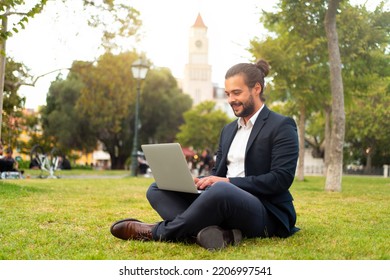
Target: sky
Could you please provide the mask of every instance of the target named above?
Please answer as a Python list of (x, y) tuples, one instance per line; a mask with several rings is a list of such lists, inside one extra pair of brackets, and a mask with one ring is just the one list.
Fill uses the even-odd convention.
[[(142, 22), (141, 35), (141, 41), (133, 46), (140, 52), (145, 52), (155, 67), (169, 67), (176, 78), (183, 78), (184, 68), (188, 60), (188, 45), (189, 31), (199, 12), (208, 28), (209, 50), (209, 63), (212, 68), (212, 81), (222, 87), (225, 73), (230, 66), (240, 62), (247, 62), (252, 58), (247, 50), (250, 40), (256, 37), (261, 38), (267, 33), (259, 22), (262, 10), (271, 11), (277, 1), (244, 0), (242, 1), (230, 0), (133, 0), (127, 2), (139, 11)], [(30, 70), (30, 74), (35, 77), (59, 69), (70, 67), (74, 60), (93, 61), (103, 53), (100, 47), (100, 34), (86, 25), (87, 16), (76, 12), (82, 1), (78, 0), (67, 0), (68, 8), (55, 1), (49, 1), (42, 13), (29, 20), (25, 29), (16, 34), (7, 41), (7, 54), (19, 62), (23, 62)], [(26, 98), (26, 108), (35, 108), (46, 103), (46, 96), (51, 82), (58, 76), (58, 72), (39, 78), (34, 87), (28, 86), (21, 86), (19, 93)], [(364, 1), (354, 0), (353, 2), (366, 2), (367, 7), (375, 7), (380, 0), (370, 0)], [(65, 78), (67, 72), (61, 71)]]

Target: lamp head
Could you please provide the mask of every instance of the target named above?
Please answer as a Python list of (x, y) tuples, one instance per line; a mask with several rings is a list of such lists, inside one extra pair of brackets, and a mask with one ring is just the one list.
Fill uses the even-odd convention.
[(149, 68), (148, 62), (144, 59), (143, 58), (139, 58), (132, 64), (131, 68), (133, 76), (136, 79), (141, 79), (141, 80), (145, 79), (147, 73)]

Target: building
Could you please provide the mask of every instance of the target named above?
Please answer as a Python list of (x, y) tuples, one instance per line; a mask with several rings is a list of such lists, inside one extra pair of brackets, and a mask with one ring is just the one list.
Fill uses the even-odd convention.
[(204, 23), (200, 13), (199, 13), (194, 24), (190, 29), (189, 44), (188, 63), (185, 65), (184, 76), (182, 83), (183, 92), (191, 96), (193, 100), (193, 105), (195, 106), (204, 101), (214, 99), (214, 93), (213, 84), (211, 80), (211, 73), (212, 69), (208, 62), (208, 54), (209, 50), (208, 46), (207, 27)]
[(207, 28), (199, 12), (194, 24), (190, 28), (190, 35), (188, 39), (188, 62), (185, 66), (183, 80), (178, 81), (179, 87), (181, 87), (184, 93), (188, 94), (192, 98), (194, 107), (195, 106), (204, 101), (211, 100), (216, 103), (216, 108), (221, 110), (227, 114), (228, 116), (233, 118), (234, 116), (229, 104), (227, 103), (224, 88), (222, 88), (212, 82), (212, 66), (208, 63), (209, 51), (209, 41), (207, 35)]
[[(223, 87), (213, 83), (211, 79), (212, 69), (208, 62), (209, 52), (209, 41), (207, 35), (207, 28), (199, 12), (194, 24), (190, 28), (190, 34), (188, 40), (188, 62), (185, 66), (184, 76), (183, 80), (178, 82), (184, 93), (190, 95), (193, 100), (193, 107), (204, 101), (211, 100), (216, 103), (216, 108), (226, 113), (231, 119), (236, 118), (227, 100), (226, 95)], [(311, 149), (305, 149), (305, 174), (323, 174), (324, 166), (323, 158), (314, 158), (311, 153)]]

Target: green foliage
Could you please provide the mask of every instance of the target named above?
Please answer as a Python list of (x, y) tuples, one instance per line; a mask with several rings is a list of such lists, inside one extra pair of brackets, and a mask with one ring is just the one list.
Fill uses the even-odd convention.
[(256, 59), (263, 58), (271, 64), (272, 92), (268, 97), (270, 101), (287, 101), (291, 100), (295, 103), (295, 107), (290, 106), (289, 115), (293, 115), (300, 116), (299, 106), (303, 104), (306, 108), (307, 115), (314, 110), (318, 110), (321, 106), (329, 97), (329, 84), (328, 79), (322, 79), (330, 74), (326, 63), (327, 59), (326, 42), (325, 33), (323, 25), (323, 17), (325, 12), (323, 0), (318, 1), (299, 1), (285, 0), (278, 3), (279, 8), (276, 13), (266, 13), (261, 17), (261, 21), (264, 25), (272, 34), (263, 41), (256, 38), (250, 42), (250, 51)]
[(211, 101), (205, 101), (185, 113), (184, 116), (185, 123), (180, 127), (180, 131), (177, 135), (177, 141), (181, 143), (184, 146), (192, 147), (196, 150), (201, 150), (208, 148), (212, 151), (217, 151), (220, 133), (223, 127), (231, 121), (224, 112), (215, 108), (215, 102)]
[(25, 29), (27, 23), (29, 19), (42, 12), (43, 9), (47, 2), (47, 0), (37, 0), (32, 5), (31, 0), (29, 4), (34, 6), (27, 6), (24, 0), (9, 0), (5, 1), (0, 1), (0, 17), (3, 21), (10, 16), (14, 16), (20, 18), (9, 28), (13, 31), (0, 29), (0, 42), (6, 40), (10, 37), (15, 33), (18, 33), (20, 29)]
[(126, 3), (126, 1), (111, 0), (107, 1), (91, 1), (83, 0), (83, 4), (90, 15), (91, 15), (88, 24), (93, 27), (98, 28), (103, 31), (102, 38), (102, 46), (108, 51), (119, 48), (117, 42), (126, 40), (135, 36), (138, 40), (137, 33), (142, 23), (139, 17), (141, 13)]
[[(101, 29), (103, 33), (102, 40), (102, 45), (107, 49), (112, 49), (117, 48), (115, 41), (118, 37), (130, 39), (136, 35), (141, 23), (139, 19), (139, 12), (130, 6), (118, 1), (111, 0), (102, 2), (90, 1), (83, 1), (84, 9), (91, 15), (89, 23), (90, 25)], [(83, 142), (85, 147), (91, 147), (90, 137), (87, 137), (91, 131), (88, 123), (78, 123), (77, 127), (70, 125), (77, 115), (75, 108), (67, 107), (63, 104), (60, 106), (58, 102), (53, 111), (49, 110), (51, 127), (56, 132), (50, 131), (51, 136), (56, 135), (49, 142), (51, 146), (55, 142), (60, 141), (59, 145), (68, 149)], [(25, 28), (26, 24), (30, 18), (41, 12), (43, 8), (46, 4), (48, 0), (32, 1), (27, 2), (22, 0), (7, 0), (0, 3), (0, 18), (2, 21), (2, 28), (0, 31), (0, 49), (1, 55), (5, 56), (5, 44), (3, 44), (13, 33), (17, 33), (21, 29)], [(8, 17), (19, 18), (12, 26), (8, 28)], [(39, 139), (34, 135), (36, 142), (43, 141), (43, 138)], [(19, 98), (18, 95), (13, 95), (14, 99)], [(118, 128), (119, 124), (115, 123), (115, 128)], [(5, 105), (10, 104), (6, 99)], [(129, 102), (125, 102), (121, 104), (129, 104)], [(2, 114), (2, 108), (0, 108), (0, 114)], [(48, 119), (46, 119), (46, 126), (48, 123)], [(79, 142), (82, 136), (83, 141)], [(62, 1), (65, 5), (67, 1)], [(6, 70), (0, 69), (1, 72)]]
[[(72, 149), (88, 151), (95, 148), (97, 141), (103, 142), (105, 148), (111, 157), (113, 169), (123, 169), (131, 151), (133, 136), (137, 81), (132, 76), (130, 67), (137, 57), (136, 53), (132, 52), (116, 54), (106, 53), (100, 57), (96, 63), (78, 61), (74, 62), (71, 70), (66, 80), (57, 79), (51, 86), (47, 99), (47, 104), (43, 112), (43, 121), (45, 132), (45, 136), (63, 150)], [(183, 113), (191, 107), (191, 100), (189, 96), (182, 93), (170, 71), (166, 69), (150, 69), (145, 81), (142, 81), (142, 90), (140, 104), (140, 117), (141, 121), (140, 138), (142, 143), (155, 142), (170, 142), (174, 139), (179, 127), (183, 122)]]
[(76, 104), (81, 90), (84, 86), (77, 76), (70, 74), (68, 78), (65, 81), (58, 77), (56, 81), (52, 82), (47, 96), (46, 103), (42, 110), (42, 122), (45, 138), (51, 138), (52, 145), (60, 149), (63, 153), (67, 154), (73, 149), (91, 152), (96, 145), (96, 137), (94, 133), (93, 128), (86, 120), (82, 118), (76, 108)]
[(117, 178), (118, 172), (102, 172), (73, 171), (69, 173), (84, 176), (79, 179), (65, 177), (58, 180), (31, 179), (8, 181), (0, 180), (0, 213), (2, 225), (0, 229), (0, 259), (7, 260), (90, 260), (94, 259), (111, 260), (263, 260), (390, 260), (390, 246), (388, 239), (390, 220), (390, 210), (388, 204), (390, 197), (389, 179), (373, 177), (343, 177), (343, 193), (323, 193), (324, 177), (309, 177), (303, 182), (295, 181), (291, 189), (298, 216), (297, 224), (302, 230), (287, 239), (276, 238), (262, 239), (263, 238), (245, 239), (240, 245), (216, 252), (210, 252), (194, 244), (186, 244), (171, 242), (156, 242), (124, 241), (114, 238), (109, 231), (111, 224), (119, 219), (131, 217), (152, 223), (161, 219), (148, 203), (144, 193), (154, 179), (148, 178)]
[[(260, 20), (272, 34), (263, 40), (253, 39), (250, 43), (250, 51), (256, 59), (263, 58), (270, 62), (271, 68), (269, 87), (266, 93), (267, 101), (272, 108), (278, 107), (278, 111), (295, 118), (299, 126), (299, 135), (303, 137), (307, 134), (306, 126), (317, 112), (324, 109), (329, 111), (330, 101), (330, 91), (329, 77), (327, 44), (323, 20), (326, 9), (324, 0), (310, 1), (283, 0), (278, 3), (279, 8), (276, 13), (264, 13)], [(324, 133), (315, 136), (308, 135), (307, 138), (313, 138), (317, 141), (310, 141), (316, 150), (321, 150), (324, 139)], [(300, 156), (304, 156), (303, 144), (306, 142), (302, 139), (300, 147)], [(299, 169), (299, 173), (303, 174), (303, 170)], [(273, 101), (277, 105), (272, 105)]]
[(126, 159), (130, 154), (132, 130), (132, 125), (131, 118), (134, 114), (136, 91), (136, 81), (132, 79), (130, 67), (138, 56), (133, 52), (128, 52), (115, 55), (111, 53), (106, 53), (101, 56), (96, 63), (84, 62), (75, 62), (72, 67), (73, 74), (77, 76), (83, 84), (76, 103), (76, 109), (80, 116), (95, 132), (97, 139), (102, 142), (110, 155), (113, 168), (123, 168)]
[[(50, 151), (54, 146), (51, 140), (51, 137), (47, 138), (43, 135), (41, 117), (43, 111), (35, 112), (31, 112), (25, 111), (21, 119), (21, 122), (23, 130), (27, 135), (29, 139), (28, 142), (20, 142), (18, 145), (20, 152), (29, 155), (33, 146), (38, 145), (42, 147), (46, 151)], [(39, 109), (42, 110), (42, 108)]]
[[(354, 104), (348, 110), (348, 117), (346, 139), (349, 144), (346, 150), (346, 156), (352, 160), (356, 160), (367, 165), (370, 164), (368, 158), (371, 157), (376, 166), (381, 166), (390, 162), (390, 144), (389, 139), (390, 131), (390, 127), (388, 123), (390, 119), (390, 78), (373, 84), (368, 88), (368, 92), (363, 96), (357, 97), (353, 100)], [(366, 167), (371, 168), (371, 166)]]
[(388, 141), (390, 133), (386, 121), (389, 117), (389, 92), (390, 58), (388, 50), (390, 39), (389, 35), (390, 29), (390, 12), (384, 10), (383, 2), (372, 13), (364, 7), (350, 7), (346, 5), (340, 18), (339, 31), (343, 64), (343, 78), (347, 100), (346, 107), (346, 137), (347, 147), (345, 151), (346, 158), (366, 164), (366, 168), (370, 169), (372, 165), (380, 167), (389, 161), (389, 146)]
[(160, 142), (172, 142), (179, 130), (179, 126), (184, 123), (183, 113), (189, 110), (192, 105), (192, 101), (190, 97), (182, 92), (178, 87), (176, 79), (174, 78), (169, 69), (165, 68), (159, 69), (151, 69), (148, 74), (148, 76), (143, 85), (143, 88), (140, 100), (140, 113), (141, 127), (140, 131), (141, 137), (141, 141), (144, 143), (152, 142), (156, 143)]
[[(359, 8), (347, 6), (343, 9), (342, 17), (340, 17), (341, 24), (338, 25), (341, 46), (340, 47), (343, 63), (343, 78), (346, 96), (348, 99), (347, 107), (352, 99), (366, 94), (373, 83), (380, 83), (380, 79), (390, 76), (390, 59), (388, 49), (390, 41), (389, 33), (390, 31), (390, 11), (383, 11), (383, 3), (373, 12), (368, 11), (364, 6)], [(354, 21), (354, 24), (349, 24)]]
[[(267, 94), (269, 102), (279, 101), (279, 108), (284, 106), (283, 113), (301, 118), (304, 111), (306, 120), (305, 138), (318, 150), (318, 154), (323, 154), (325, 133), (318, 128), (325, 127), (325, 115), (330, 112), (331, 99), (330, 94), (328, 59), (324, 22), (327, 1), (322, 0), (310, 1), (283, 0), (279, 2), (277, 12), (264, 13), (260, 20), (272, 34), (263, 40), (255, 38), (250, 42), (250, 51), (255, 59), (264, 58), (270, 62), (271, 68), (271, 77)], [(372, 113), (372, 109), (368, 111), (361, 110), (357, 101), (362, 97), (370, 95), (371, 91), (386, 93), (381, 87), (388, 82), (390, 71), (389, 44), (390, 20), (389, 11), (385, 11), (383, 3), (378, 6), (375, 11), (370, 12), (364, 6), (354, 7), (345, 1), (341, 3), (337, 24), (343, 67), (342, 71), (344, 88), (347, 128), (347, 141), (353, 140), (353, 146), (367, 146), (360, 140), (365, 138), (362, 128), (355, 130), (352, 140), (351, 134), (348, 130), (352, 128), (354, 121), (353, 112), (358, 111)], [(378, 110), (375, 114), (375, 118), (365, 118), (365, 127), (375, 127), (375, 119), (381, 119), (386, 120), (387, 116), (385, 110)], [(384, 155), (387, 148), (378, 146), (378, 154)], [(370, 129), (370, 138), (382, 137)], [(375, 160), (375, 165), (381, 165), (381, 161)]]
[(22, 110), (24, 106), (25, 101), (25, 97), (21, 97), (17, 92), (20, 86), (24, 81), (27, 77), (27, 73), (24, 65), (21, 63), (15, 61), (11, 58), (6, 58), (6, 62), (7, 66), (5, 74), (5, 84), (3, 94), (3, 103), (2, 118), (3, 122), (2, 129), (2, 138), (3, 142), (10, 146), (14, 147), (21, 146), (17, 141), (22, 129), (21, 128), (22, 124), (21, 122)]
[[(1, 22), (0, 37), (0, 54), (1, 58), (0, 69), (0, 73), (5, 73), (5, 80), (1, 76), (0, 87), (0, 138), (3, 139), (3, 122), (6, 124), (6, 131), (8, 145), (15, 145), (16, 139), (19, 133), (14, 131), (18, 128), (17, 119), (21, 116), (20, 109), (22, 102), (24, 106), (24, 98), (17, 95), (17, 90), (20, 86), (19, 82), (25, 77), (24, 71), (21, 71), (23, 65), (14, 63), (10, 66), (18, 68), (16, 69), (5, 69), (5, 65), (8, 65), (4, 61), (6, 59), (6, 42), (9, 37), (18, 32), (20, 28), (24, 28), (28, 19), (41, 11), (47, 0), (43, 0), (39, 1), (28, 10), (23, 12), (19, 10), (25, 8), (25, 1), (21, 0), (8, 0), (0, 2), (0, 18)], [(21, 19), (12, 25), (11, 30), (8, 26), (9, 17), (13, 16), (17, 17)], [(6, 106), (14, 105), (10, 111), (5, 108), (6, 114), (3, 121), (3, 105)], [(12, 77), (16, 71), (21, 75), (18, 77)], [(11, 86), (7, 88), (7, 81)], [(14, 81), (19, 79), (19, 81)]]

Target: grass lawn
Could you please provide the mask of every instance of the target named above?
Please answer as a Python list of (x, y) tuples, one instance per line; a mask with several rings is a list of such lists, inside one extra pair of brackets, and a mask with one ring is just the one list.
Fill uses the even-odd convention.
[[(343, 191), (339, 193), (327, 193), (323, 191), (324, 177), (307, 177), (304, 182), (295, 182), (291, 189), (293, 194), (298, 215), (297, 225), (302, 230), (288, 239), (273, 238), (267, 239), (246, 239), (238, 246), (215, 252), (210, 252), (194, 244), (155, 242), (123, 241), (115, 238), (109, 232), (110, 225), (116, 220), (128, 217), (138, 218), (146, 222), (159, 221), (159, 217), (150, 207), (145, 197), (145, 191), (153, 179), (127, 177), (125, 172), (81, 172), (68, 173), (60, 179), (36, 179), (32, 176), (18, 180), (0, 180), (0, 260), (124, 260), (128, 259), (141, 260), (243, 260), (247, 259), (260, 260), (390, 260), (390, 179), (375, 177), (357, 177), (347, 176), (343, 178)], [(87, 178), (77, 177), (88, 174)], [(99, 178), (95, 175), (106, 175)]]

